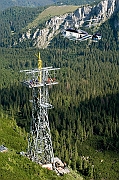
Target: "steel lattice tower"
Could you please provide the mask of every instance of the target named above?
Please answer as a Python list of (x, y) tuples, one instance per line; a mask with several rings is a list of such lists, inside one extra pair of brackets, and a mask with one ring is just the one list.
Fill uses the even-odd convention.
[(52, 143), (50, 129), (48, 117), (48, 109), (52, 108), (52, 106), (49, 102), (49, 100), (48, 87), (57, 84), (55, 77), (56, 71), (60, 68), (56, 68), (48, 67), (42, 68), (42, 61), (40, 57), (40, 52), (37, 57), (38, 57), (38, 69), (30, 70), (23, 70), (25, 73), (26, 78), (23, 82), (24, 85), (32, 89), (32, 101), (31, 99), (32, 105), (32, 116), (30, 128), (30, 131), (28, 139), (28, 150), (27, 155), (34, 161), (38, 163), (45, 164), (51, 163), (54, 164), (54, 156)]

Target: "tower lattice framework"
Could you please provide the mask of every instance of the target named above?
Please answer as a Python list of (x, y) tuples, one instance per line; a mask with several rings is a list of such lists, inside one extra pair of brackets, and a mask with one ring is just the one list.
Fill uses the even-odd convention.
[(24, 85), (32, 89), (32, 101), (31, 99), (32, 105), (32, 116), (30, 128), (30, 131), (28, 139), (28, 150), (27, 155), (34, 161), (41, 164), (54, 163), (54, 156), (52, 143), (50, 129), (48, 115), (48, 109), (52, 108), (52, 106), (49, 102), (49, 98), (48, 87), (57, 84), (55, 77), (56, 72), (59, 68), (46, 67), (42, 68), (42, 61), (40, 57), (40, 52), (37, 57), (38, 57), (38, 69), (30, 70), (23, 70), (25, 73), (26, 78), (23, 82)]

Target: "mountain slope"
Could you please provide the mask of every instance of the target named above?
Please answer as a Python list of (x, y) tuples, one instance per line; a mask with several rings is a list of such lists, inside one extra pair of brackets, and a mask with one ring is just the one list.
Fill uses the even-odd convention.
[[(71, 180), (75, 180), (74, 175), (76, 178), (76, 180), (82, 180), (83, 178), (79, 177), (81, 176), (77, 174), (73, 171), (71, 171), (71, 173), (65, 177), (58, 177), (55, 172), (43, 168), (37, 164), (32, 162), (28, 158), (21, 155), (20, 156), (20, 151), (26, 151), (27, 147), (27, 134), (24, 130), (17, 126), (16, 121), (12, 118), (8, 117), (7, 114), (5, 116), (2, 111), (1, 113), (0, 122), (0, 145), (4, 145), (3, 144), (8, 148), (8, 151), (5, 153), (1, 153), (0, 151), (0, 179), (5, 180), (11, 180), (9, 179), (16, 180), (22, 180), (20, 179), (28, 180), (32, 179), (37, 180), (50, 180), (48, 179), (57, 180), (66, 180), (70, 179)], [(9, 123), (9, 127), (8, 125)]]
[(40, 0), (1, 0), (0, 3), (0, 10), (3, 10), (7, 8), (16, 6), (31, 7), (35, 7), (49, 5), (53, 4), (55, 2), (52, 0), (42, 0), (44, 1)]
[[(61, 5), (62, 4), (78, 5), (85, 4), (89, 3), (89, 4), (93, 2), (93, 0), (88, 1), (88, 2), (85, 0), (72, 0), (74, 1), (70, 0), (69, 1), (65, 0), (42, 0), (44, 1), (40, 0), (0, 0), (0, 10), (3, 10), (10, 7), (18, 6), (29, 7), (33, 7), (44, 6), (54, 4), (54, 3), (57, 4)], [(96, 0), (97, 2), (100, 0)]]
[[(66, 161), (71, 167), (84, 175), (89, 180), (91, 176), (96, 180), (105, 179), (117, 180), (119, 177), (119, 160), (118, 151), (119, 143), (118, 139), (119, 125), (118, 121), (119, 113), (119, 96), (118, 92), (119, 82), (119, 56), (118, 51), (112, 51), (107, 49), (99, 50), (98, 44), (96, 45), (92, 45), (87, 48), (83, 48), (83, 44), (75, 44), (60, 39), (57, 43), (53, 42), (55, 48), (41, 50), (41, 55), (44, 64), (52, 65), (56, 67), (61, 67), (59, 78), (60, 82), (56, 88), (51, 88), (50, 96), (54, 108), (50, 112), (49, 117), (52, 133), (53, 146), (55, 154), (56, 155)], [(14, 114), (19, 113), (21, 118), (19, 124), (25, 127), (28, 126), (30, 118), (29, 101), (30, 97), (26, 88), (22, 89), (20, 85), (20, 74), (19, 77), (15, 75), (16, 71), (18, 73), (20, 69), (32, 68), (37, 67), (37, 61), (34, 55), (37, 51), (36, 49), (28, 48), (29, 49), (9, 48), (0, 48), (0, 57), (2, 70), (6, 76), (1, 83), (1, 85), (7, 81), (9, 84), (5, 88), (1, 86), (1, 103), (4, 108), (9, 110)], [(56, 179), (54, 174), (46, 176), (47, 172), (40, 173), (40, 169), (30, 162), (22, 157), (11, 155), (6, 156), (2, 156), (0, 161), (4, 165), (1, 165), (3, 174), (5, 178), (13, 175), (13, 180), (15, 179), (15, 173), (20, 178), (18, 170), (21, 165), (21, 171), (19, 171), (25, 177), (31, 178), (37, 179), (38, 172), (45, 180), (49, 177)], [(19, 129), (13, 127), (7, 119), (7, 115), (1, 118), (1, 122), (0, 127), (2, 127), (3, 131), (1, 131), (3, 135), (0, 134), (2, 145), (5, 141), (5, 145), (11, 149), (15, 149), (15, 153), (24, 150), (25, 146), (21, 144), (21, 147), (15, 148), (17, 143), (19, 140)], [(8, 138), (7, 132), (9, 136), (11, 132), (15, 138)], [(59, 178), (67, 178), (71, 179), (69, 175), (68, 176)], [(3, 128), (2, 122), (6, 126)], [(7, 175), (6, 171), (11, 173)], [(11, 161), (7, 161), (10, 157)], [(5, 162), (1, 160), (5, 158)], [(74, 177), (79, 176), (75, 174)], [(16, 129), (16, 133), (12, 133), (15, 131)], [(108, 42), (109, 45), (110, 38)]]
[[(60, 7), (60, 11), (59, 13), (59, 8), (54, 6), (52, 6), (46, 9), (42, 7), (38, 8), (32, 8), (18, 7), (10, 8), (0, 13), (0, 27), (1, 25), (0, 34), (0, 46), (4, 46), (6, 44), (12, 43), (14, 38), (17, 39), (18, 39), (19, 36), (21, 36), (20, 32), (26, 32), (26, 28), (28, 30), (30, 27), (34, 32), (34, 27), (44, 27), (45, 25), (46, 20), (47, 20), (56, 15), (64, 14), (67, 12), (71, 12), (75, 10), (79, 6), (68, 6)], [(6, 40), (5, 44), (4, 42), (3, 44), (5, 38)]]
[[(115, 180), (119, 179), (119, 98), (119, 60), (118, 27), (119, 13), (115, 12), (111, 17), (100, 26), (98, 30), (101, 31), (102, 39), (99, 43), (79, 42), (73, 42), (62, 38), (60, 34), (53, 39), (49, 48), (43, 49), (40, 50), (44, 66), (46, 65), (61, 68), (58, 75), (59, 82), (58, 86), (49, 89), (51, 101), (54, 107), (49, 113), (50, 126), (51, 128), (54, 153), (78, 172), (83, 174), (86, 179), (94, 179), (98, 180), (103, 179), (108, 179)], [(31, 106), (29, 102), (31, 93), (20, 85), (21, 76), (18, 72), (22, 69), (30, 69), (37, 68), (37, 60), (35, 56), (39, 50), (32, 46), (30, 38), (28, 43), (26, 40), (26, 46), (21, 48), (10, 48), (0, 47), (0, 62), (2, 74), (0, 90), (0, 97), (2, 108), (10, 112), (12, 117), (14, 113), (17, 117), (17, 122), (19, 125), (28, 129), (31, 115)], [(8, 136), (3, 134), (2, 130), (2, 143), (7, 142), (5, 145), (12, 149), (15, 149), (15, 154), (9, 155), (2, 154), (0, 161), (1, 163), (3, 159), (2, 171), (4, 175), (5, 179), (10, 179), (10, 175), (16, 178), (15, 174), (19, 174), (17, 179), (20, 178), (20, 172), (27, 180), (27, 178), (36, 180), (41, 175), (44, 180), (48, 178), (46, 173), (50, 173), (49, 171), (44, 174), (33, 164), (17, 154), (16, 158), (16, 151), (23, 149), (18, 146), (18, 150), (16, 150), (15, 139), (19, 139), (19, 131), (14, 132), (14, 127), (10, 131), (8, 127), (2, 129), (13, 133), (14, 137), (12, 143)], [(58, 179), (58, 177), (52, 174), (48, 174), (51, 179)], [(60, 179), (67, 178), (72, 179), (68, 176), (60, 177)], [(1, 121), (5, 123), (4, 118), (7, 119), (5, 115)], [(10, 121), (6, 121), (6, 125), (7, 127)], [(16, 140), (17, 143), (22, 142), (23, 138), (22, 137), (20, 142)], [(25, 27), (31, 22), (26, 22)], [(79, 175), (75, 174), (72, 178), (74, 178)], [(21, 171), (17, 172), (21, 165)], [(9, 20), (8, 15), (5, 21)], [(8, 40), (8, 36), (6, 36), (6, 40)], [(17, 28), (17, 21), (15, 26)], [(36, 17), (34, 16), (33, 22)], [(3, 127), (1, 123), (0, 127)], [(25, 147), (26, 145), (20, 146)], [(10, 173), (5, 173), (10, 171)]]
[[(58, 33), (62, 32), (62, 28), (63, 29), (70, 27), (74, 24), (77, 24), (79, 27), (84, 28), (88, 27), (85, 31), (90, 31), (91, 30), (95, 32), (99, 29), (100, 25), (110, 18), (113, 14), (118, 12), (119, 6), (119, 2), (116, 0), (111, 1), (107, 0), (105, 1), (101, 1), (99, 4), (91, 6), (52, 6), (48, 8), (46, 8), (43, 12), (43, 8), (36, 8), (38, 9), (33, 8), (29, 9), (30, 8), (13, 8), (9, 9), (6, 11), (4, 11), (0, 14), (1, 18), (0, 22), (1, 26), (1, 30), (0, 45), (3, 46), (9, 47), (10, 46), (17, 46), (20, 42), (20, 46), (24, 47), (25, 46), (36, 46), (39, 48), (43, 48), (47, 47), (50, 42)], [(6, 43), (4, 40), (2, 39), (6, 39)]]

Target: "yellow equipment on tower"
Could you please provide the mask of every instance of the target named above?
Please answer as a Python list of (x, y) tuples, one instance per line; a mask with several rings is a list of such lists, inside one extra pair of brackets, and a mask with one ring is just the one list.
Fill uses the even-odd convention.
[(42, 66), (42, 61), (40, 56), (40, 52), (39, 51), (38, 56), (36, 55), (38, 58), (38, 71), (39, 69), (38, 78), (38, 82), (41, 83), (42, 79), (42, 70), (41, 72)]

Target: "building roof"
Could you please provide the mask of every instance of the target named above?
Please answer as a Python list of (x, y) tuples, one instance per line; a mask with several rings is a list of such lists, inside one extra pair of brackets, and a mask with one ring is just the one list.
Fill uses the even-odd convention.
[(66, 29), (66, 31), (77, 33), (78, 33), (78, 30), (73, 29), (69, 28), (70, 29)]

